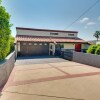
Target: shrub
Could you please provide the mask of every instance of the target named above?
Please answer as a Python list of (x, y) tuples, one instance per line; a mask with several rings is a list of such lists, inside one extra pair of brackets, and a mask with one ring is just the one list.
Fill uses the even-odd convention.
[(95, 54), (95, 53), (97, 46), (96, 45), (92, 45), (88, 48), (87, 53), (94, 54)]
[(64, 48), (64, 44), (61, 44), (60, 47), (63, 48)]
[(95, 54), (100, 55), (100, 45), (98, 45), (96, 50), (95, 53)]
[(97, 44), (97, 47), (100, 46), (100, 44)]
[(13, 52), (15, 49), (15, 45), (14, 44), (15, 38), (11, 36), (10, 39), (10, 52)]
[[(4, 60), (8, 53), (9, 53), (10, 49), (10, 38), (11, 32), (10, 28), (11, 26), (10, 21), (10, 17), (9, 13), (7, 13), (5, 8), (1, 6), (1, 3), (0, 5), (0, 60)], [(1, 2), (1, 0), (0, 1)]]

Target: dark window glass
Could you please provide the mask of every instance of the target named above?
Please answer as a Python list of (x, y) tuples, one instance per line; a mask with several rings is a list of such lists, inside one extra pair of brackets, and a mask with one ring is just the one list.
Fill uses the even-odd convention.
[(74, 34), (68, 34), (68, 36), (74, 36)]
[(58, 33), (50, 33), (50, 35), (58, 35)]

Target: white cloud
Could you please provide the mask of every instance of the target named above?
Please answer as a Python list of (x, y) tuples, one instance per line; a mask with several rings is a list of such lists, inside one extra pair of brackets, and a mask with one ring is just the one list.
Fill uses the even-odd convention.
[(94, 22), (89, 22), (85, 25), (90, 26), (97, 24)]
[(84, 18), (79, 21), (80, 23), (84, 23), (88, 21), (90, 19), (88, 18)]
[(85, 29), (90, 28), (92, 28), (90, 27), (96, 24), (97, 23), (93, 22), (88, 22), (84, 27)]

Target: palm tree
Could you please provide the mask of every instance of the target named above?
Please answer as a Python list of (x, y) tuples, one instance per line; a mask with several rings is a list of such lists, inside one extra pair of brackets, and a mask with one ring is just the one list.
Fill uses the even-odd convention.
[(95, 38), (97, 38), (97, 42), (100, 37), (100, 31), (96, 31), (94, 34)]

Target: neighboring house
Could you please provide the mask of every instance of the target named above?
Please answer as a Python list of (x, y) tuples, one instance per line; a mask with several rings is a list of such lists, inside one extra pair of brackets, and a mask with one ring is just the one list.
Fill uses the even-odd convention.
[(100, 44), (100, 40), (96, 41), (98, 40), (92, 40), (87, 42), (90, 43), (92, 45)]
[(66, 49), (72, 49), (77, 51), (81, 51), (81, 49), (87, 49), (88, 47), (88, 43), (85, 41), (79, 38), (78, 37), (78, 32), (76, 31), (72, 31), (56, 30), (43, 29), (39, 29), (25, 28), (17, 27), (16, 30), (17, 30), (16, 39), (16, 47), (17, 53), (18, 53), (22, 55), (54, 55), (57, 50)]

